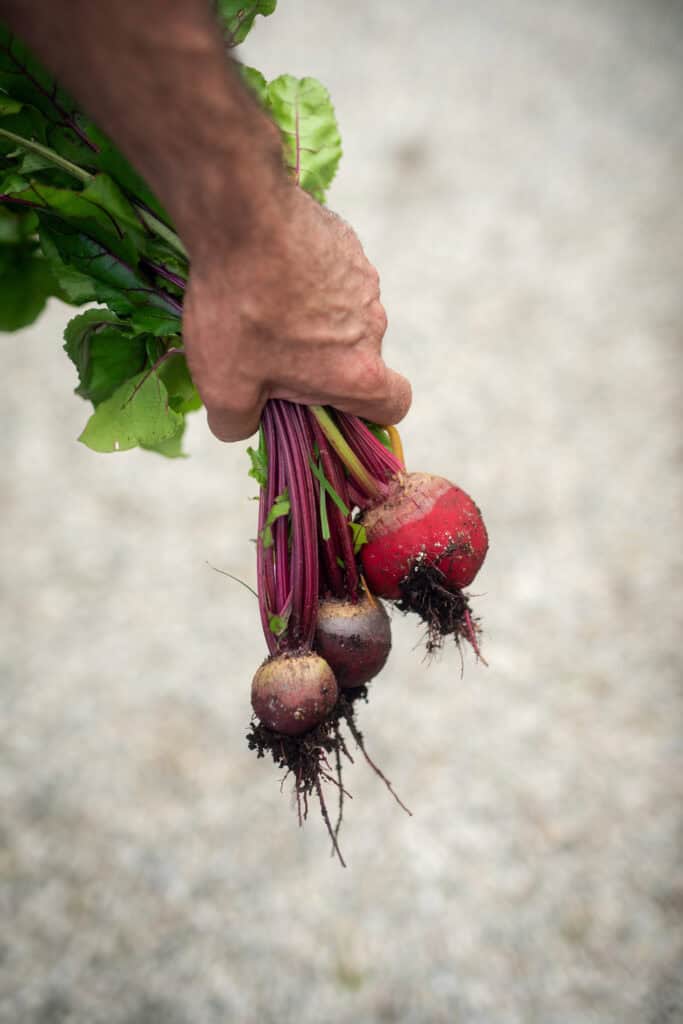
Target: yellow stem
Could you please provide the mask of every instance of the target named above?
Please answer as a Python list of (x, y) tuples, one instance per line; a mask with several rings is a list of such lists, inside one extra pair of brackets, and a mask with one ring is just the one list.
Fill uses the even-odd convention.
[(310, 408), (325, 436), (337, 453), (349, 472), (369, 497), (377, 499), (382, 495), (380, 489), (350, 447), (332, 418), (323, 406), (312, 405)]
[(364, 590), (367, 596), (369, 603), (374, 607), (376, 607), (378, 602), (374, 595), (372, 593), (364, 577), (361, 572), (360, 577), (360, 581), (362, 589)]
[(405, 469), (405, 461), (402, 443), (399, 433), (396, 427), (392, 425), (384, 427), (388, 434), (394, 456), (399, 460), (403, 469)]

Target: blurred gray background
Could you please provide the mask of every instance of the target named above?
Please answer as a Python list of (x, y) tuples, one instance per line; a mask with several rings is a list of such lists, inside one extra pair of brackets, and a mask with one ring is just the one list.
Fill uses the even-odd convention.
[(612, 0), (374, 3), (284, 0), (278, 13), (258, 23), (242, 57), (267, 73), (315, 74), (330, 87), (341, 125), (346, 153), (329, 202), (355, 226), (381, 275), (390, 320), (386, 358), (413, 379), (416, 401), (403, 429), (409, 464), (452, 477), (477, 498), (489, 524), (492, 551), (475, 586), (489, 669), (450, 650), (426, 667), (415, 622), (394, 616), (395, 651), (360, 718), (369, 748), (416, 814), (407, 819), (363, 763), (351, 767), (343, 846), (350, 868), (340, 870), (316, 814), (301, 831), (275, 769), (246, 750), (250, 678), (265, 653), (253, 597), (206, 565), (208, 561), (252, 583), (255, 512), (243, 445), (220, 446), (198, 415), (189, 433), (190, 460), (169, 462), (150, 454), (94, 455), (74, 441), (88, 414), (59, 341), (68, 311), (55, 303), (31, 330), (3, 339), (1, 580), (2, 769), (0, 773), (0, 1013), (1, 1024), (352, 1024), (673, 1024), (683, 1019), (682, 745), (679, 639), (681, 632), (680, 406), (683, 8), (679, 2)]

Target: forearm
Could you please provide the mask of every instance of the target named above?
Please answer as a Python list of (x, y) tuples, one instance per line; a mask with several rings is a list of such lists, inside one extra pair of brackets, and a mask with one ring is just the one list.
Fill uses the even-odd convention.
[(228, 61), (207, 0), (117, 0), (115, 6), (89, 0), (0, 0), (0, 16), (35, 52), (70, 93), (125, 154), (167, 207), (194, 261), (213, 260), (255, 232), (266, 232), (290, 185), (283, 170), (278, 132), (250, 97)]
[(257, 427), (264, 403), (271, 397), (313, 404), (329, 404), (378, 422), (397, 422), (411, 403), (409, 383), (385, 366), (380, 351), (387, 320), (380, 301), (378, 278), (351, 229), (295, 186), (284, 169), (279, 131), (244, 89), (226, 55), (207, 0), (55, 0), (0, 0), (0, 18), (22, 38), (133, 164), (166, 207), (187, 248), (191, 266), (183, 306), (183, 342), (192, 377), (205, 403), (211, 429), (225, 441), (247, 437)]

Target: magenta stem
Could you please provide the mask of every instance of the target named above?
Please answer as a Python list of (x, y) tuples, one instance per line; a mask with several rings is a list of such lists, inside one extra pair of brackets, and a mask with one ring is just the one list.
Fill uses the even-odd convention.
[(267, 517), (275, 496), (275, 485), (278, 463), (277, 448), (273, 420), (267, 404), (262, 415), (262, 422), (268, 465), (268, 473), (265, 487), (261, 488), (259, 499), (258, 530), (256, 542), (257, 554), (257, 571), (259, 608), (263, 632), (270, 654), (274, 655), (278, 648), (278, 641), (270, 626), (270, 614), (275, 612), (276, 605), (275, 596), (275, 574), (272, 548), (266, 549), (263, 542), (263, 533)]
[[(268, 465), (266, 485), (261, 491), (259, 509), (259, 534), (257, 540), (257, 568), (259, 603), (263, 630), (271, 654), (311, 647), (315, 630), (319, 588), (319, 568), (315, 495), (309, 463), (312, 452), (312, 439), (303, 408), (288, 402), (273, 399), (265, 405), (262, 420)], [(286, 490), (289, 498), (290, 515), (278, 517), (271, 526), (273, 544), (267, 548), (264, 544), (263, 531), (276, 498)], [(287, 627), (278, 637), (272, 632), (270, 621), (271, 614), (287, 618)]]
[(378, 484), (386, 484), (403, 472), (403, 467), (400, 461), (383, 445), (361, 419), (342, 412), (336, 412), (337, 421), (343, 435), (349, 445), (371, 475), (377, 480)]
[[(350, 597), (354, 602), (358, 597), (359, 580), (350, 527), (348, 519), (334, 501), (326, 496), (327, 517), (330, 533), (329, 541), (320, 540), (328, 573), (326, 580), (327, 588), (337, 597)], [(330, 485), (348, 508), (352, 509), (355, 503), (351, 499), (344, 469), (337, 454), (332, 450), (315, 417), (309, 414), (309, 418), (319, 450), (323, 472)], [(344, 563), (344, 570), (339, 566), (337, 559)]]

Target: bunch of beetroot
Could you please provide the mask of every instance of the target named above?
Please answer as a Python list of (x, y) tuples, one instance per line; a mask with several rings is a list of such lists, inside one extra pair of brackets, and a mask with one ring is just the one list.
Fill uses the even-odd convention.
[[(310, 796), (316, 797), (336, 853), (343, 864), (337, 839), (346, 795), (341, 774), (344, 759), (352, 760), (345, 730), (400, 804), (389, 782), (369, 756), (354, 717), (358, 700), (367, 698), (367, 685), (384, 667), (391, 648), (390, 620), (379, 598), (392, 601), (404, 612), (415, 612), (426, 625), (427, 651), (435, 651), (449, 635), (459, 645), (467, 641), (480, 659), (479, 627), (463, 589), (472, 583), (485, 558), (489, 540), (480, 512), (468, 495), (443, 478), (404, 471), (399, 437), (394, 428), (378, 428), (338, 411), (271, 400), (264, 410), (258, 452), (251, 450), (254, 475), (260, 483), (257, 568), (260, 615), (269, 655), (254, 676), (251, 701), (256, 718), (248, 735), (249, 746), (262, 756), (267, 752), (292, 777), (300, 824), (307, 816)], [(325, 799), (324, 784), (333, 784), (337, 795), (337, 820), (333, 826)]]

